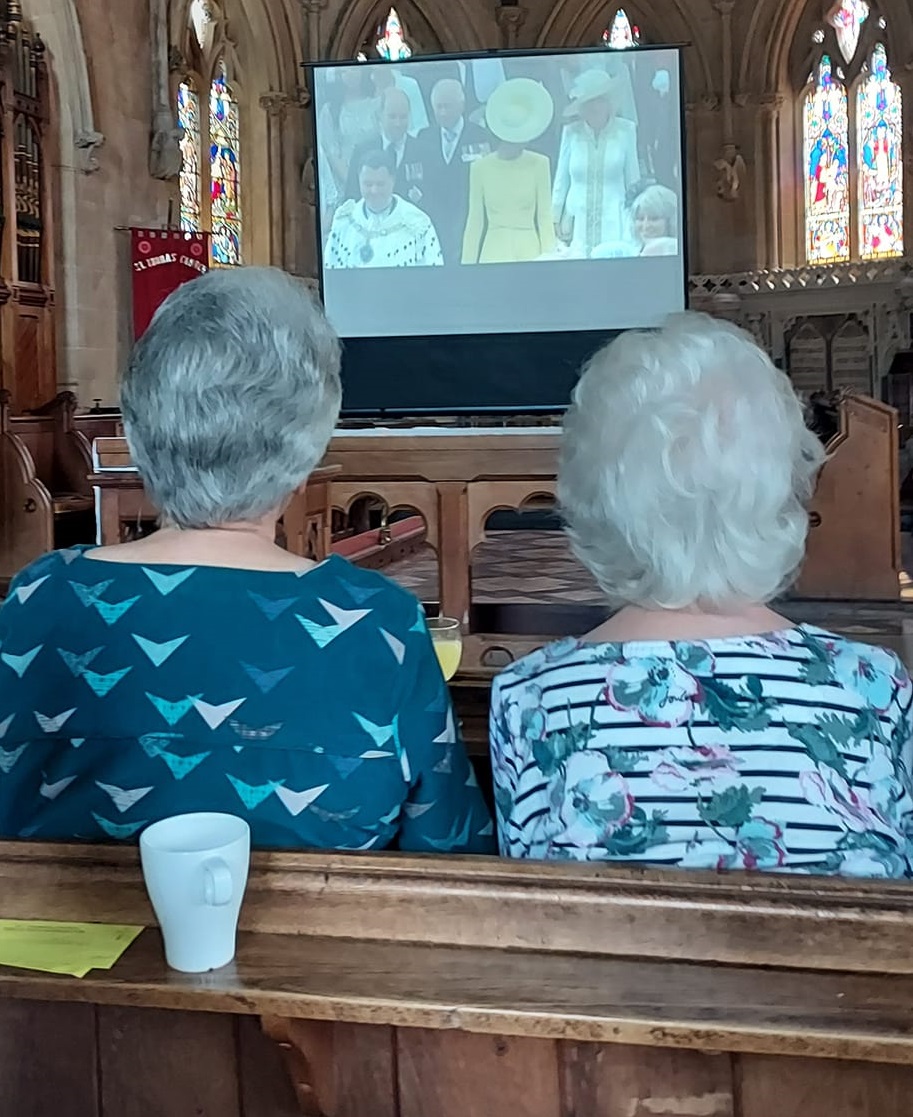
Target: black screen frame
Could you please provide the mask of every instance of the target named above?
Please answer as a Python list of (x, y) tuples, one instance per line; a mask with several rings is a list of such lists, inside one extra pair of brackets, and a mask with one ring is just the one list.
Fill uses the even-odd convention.
[[(468, 334), (450, 335), (446, 334), (343, 338), (343, 399), (341, 415), (346, 418), (376, 419), (448, 415), (472, 415), (561, 414), (568, 408), (572, 390), (587, 359), (623, 331), (607, 330)], [(451, 351), (467, 350), (463, 359), (472, 361), (472, 349), (505, 347), (508, 351), (530, 344), (540, 351), (550, 350), (573, 362), (573, 376), (558, 379), (554, 399), (523, 402), (486, 403), (482, 394), (475, 402), (423, 404), (417, 403), (354, 405), (346, 398), (346, 369), (356, 361), (363, 366), (383, 367), (383, 355), (419, 367), (423, 349), (437, 344)], [(313, 77), (316, 70), (350, 66), (364, 68), (392, 65), (387, 59), (366, 59), (362, 60), (334, 59), (309, 60), (302, 64), (308, 84), (313, 145), (317, 269), (320, 301), (324, 303), (324, 269), (321, 212), (319, 148), (317, 142), (317, 108)], [(688, 230), (687, 118), (684, 91), (684, 53), (691, 43), (645, 44), (632, 49), (638, 54), (663, 51), (677, 52), (680, 125), (680, 156), (683, 229), (682, 245), (683, 267), (683, 307), (688, 307), (690, 276), (690, 241)], [(493, 58), (523, 58), (603, 55), (608, 47), (598, 46), (504, 50), (496, 49), (420, 55), (397, 61), (395, 65), (404, 67), (423, 62), (465, 62)], [(564, 392), (559, 385), (568, 385)]]

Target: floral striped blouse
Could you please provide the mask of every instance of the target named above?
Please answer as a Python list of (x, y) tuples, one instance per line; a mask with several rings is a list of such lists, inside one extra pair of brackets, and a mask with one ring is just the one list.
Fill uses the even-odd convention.
[(807, 626), (765, 635), (687, 643), (588, 644), (566, 639), (513, 665), (496, 680), (492, 698), (491, 737), (501, 851), (513, 857), (632, 861), (685, 868), (752, 869), (873, 877), (910, 876), (910, 835), (913, 830), (913, 683), (895, 654)]

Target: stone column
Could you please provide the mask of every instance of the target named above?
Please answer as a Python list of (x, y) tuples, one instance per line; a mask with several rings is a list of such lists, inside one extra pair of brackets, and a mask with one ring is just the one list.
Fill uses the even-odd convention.
[(161, 179), (172, 179), (180, 173), (182, 162), (180, 146), (183, 131), (177, 126), (171, 96), (169, 72), (169, 46), (167, 0), (149, 0), (150, 24), (150, 46), (152, 53), (152, 110), (149, 167), (151, 176)]
[(284, 262), (285, 205), (283, 164), (284, 142), (283, 128), (287, 107), (291, 99), (285, 92), (269, 92), (259, 97), (259, 105), (266, 115), (269, 195), (270, 199), (269, 256), (271, 264), (278, 265)]
[(305, 20), (304, 35), (305, 58), (316, 60), (323, 57), (323, 45), (321, 39), (321, 13), (326, 7), (326, 0), (301, 0)]
[(732, 13), (734, 9), (734, 0), (713, 0), (713, 6), (720, 16), (722, 27), (722, 86), (721, 99), (722, 121), (722, 145), (720, 155), (714, 165), (717, 172), (717, 195), (723, 201), (734, 202), (739, 198), (747, 168), (743, 157), (735, 141), (734, 118)]
[(776, 269), (782, 266), (782, 225), (784, 214), (781, 198), (793, 176), (790, 170), (781, 166), (780, 139), (779, 135), (780, 115), (787, 99), (780, 93), (768, 93), (758, 98), (755, 165), (756, 169), (756, 213), (758, 268)]

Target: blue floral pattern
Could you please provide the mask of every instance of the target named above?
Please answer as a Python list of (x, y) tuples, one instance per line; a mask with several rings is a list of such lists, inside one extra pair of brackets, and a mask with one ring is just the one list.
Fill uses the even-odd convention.
[(491, 720), (492, 755), (501, 850), (509, 856), (590, 860), (621, 859), (699, 869), (741, 869), (889, 877), (910, 875), (913, 822), (913, 682), (895, 654), (807, 626), (761, 636), (687, 643), (590, 644), (564, 640), (516, 663), (495, 681)]

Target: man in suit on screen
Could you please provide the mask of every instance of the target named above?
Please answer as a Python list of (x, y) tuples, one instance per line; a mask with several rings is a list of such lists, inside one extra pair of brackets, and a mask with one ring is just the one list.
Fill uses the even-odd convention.
[(466, 99), (463, 85), (456, 78), (444, 78), (436, 83), (432, 91), (431, 100), (434, 123), (418, 137), (417, 150), (423, 169), (420, 198), (412, 198), (429, 214), (440, 236), (445, 263), (460, 263), (463, 233), (468, 209), (470, 167), (472, 162), (491, 152), (491, 137), (486, 129), (468, 119), (466, 113)]
[(421, 189), (422, 170), (418, 153), (418, 140), (410, 135), (411, 110), (408, 94), (393, 85), (384, 91), (381, 102), (380, 131), (378, 135), (356, 146), (351, 159), (346, 187), (346, 199), (358, 200), (361, 196), (359, 180), (363, 159), (378, 150), (390, 152), (396, 166), (395, 193), (420, 205), (420, 196), (410, 197)]

